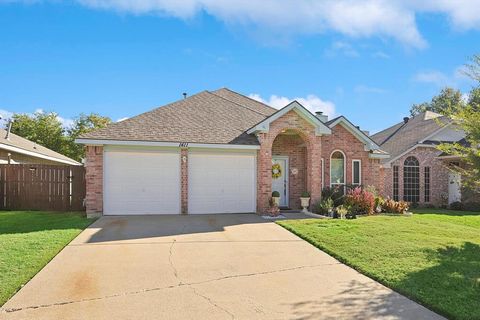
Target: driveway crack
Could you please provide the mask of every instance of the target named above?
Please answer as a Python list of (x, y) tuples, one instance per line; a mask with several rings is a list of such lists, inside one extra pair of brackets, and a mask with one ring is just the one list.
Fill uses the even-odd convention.
[[(235, 278), (243, 278), (285, 272), (307, 268), (324, 267), (324, 266), (340, 264), (340, 262), (334, 263), (299, 266), (288, 268), (266, 271), (233, 275), (216, 278), (202, 281), (186, 283), (181, 281), (177, 275), (177, 279), (181, 282), (175, 285), (149, 288), (139, 290), (107, 295), (101, 297), (83, 298), (85, 299), (74, 300), (29, 306), (13, 308), (0, 308), (0, 313), (10, 313), (24, 310), (33, 309), (46, 308), (65, 305), (108, 299), (124, 296), (134, 295), (151, 292), (172, 289), (178, 288), (186, 286), (194, 290), (195, 294), (207, 300), (218, 308), (233, 316), (230, 312), (226, 311), (215, 303), (209, 298), (203, 295), (199, 294), (197, 290), (192, 286)], [(173, 248), (173, 242), (171, 246)]]
[(172, 242), (172, 243), (169, 250), (169, 263), (173, 271), (173, 273), (175, 277), (179, 282), (179, 285), (183, 284), (182, 283), (181, 279), (179, 278), (177, 270), (173, 262), (172, 256), (173, 254), (173, 248), (176, 241), (175, 238)]
[(226, 309), (222, 307), (216, 303), (210, 298), (209, 297), (198, 292), (197, 288), (196, 288), (191, 284), (187, 286), (191, 289), (192, 289), (193, 293), (198, 296), (204, 299), (210, 304), (220, 310), (226, 313), (233, 319), (235, 319), (235, 316), (231, 312)]

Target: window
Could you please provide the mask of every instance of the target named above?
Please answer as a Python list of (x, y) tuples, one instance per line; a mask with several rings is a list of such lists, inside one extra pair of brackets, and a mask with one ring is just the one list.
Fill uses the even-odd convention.
[(404, 165), (404, 175), (403, 179), (404, 183), (404, 193), (403, 197), (405, 201), (415, 203), (419, 202), (420, 194), (419, 181), (420, 179), (419, 164), (418, 160), (414, 157), (410, 156), (405, 160)]
[(331, 187), (339, 187), (344, 186), (340, 189), (344, 191), (345, 179), (345, 158), (343, 153), (339, 151), (336, 151), (332, 153), (330, 163), (330, 181)]
[(397, 166), (393, 166), (393, 199), (394, 201), (398, 201), (399, 199), (399, 167)]
[(424, 192), (424, 201), (428, 203), (429, 201), (430, 203), (430, 167), (425, 167), (424, 170), (424, 183), (425, 187)]
[(355, 185), (361, 185), (361, 160), (353, 160), (352, 163), (352, 184)]

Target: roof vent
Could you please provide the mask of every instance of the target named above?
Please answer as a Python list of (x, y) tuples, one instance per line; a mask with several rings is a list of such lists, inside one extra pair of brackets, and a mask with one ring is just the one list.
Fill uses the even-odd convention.
[(186, 92), (182, 93), (182, 94), (185, 100), (187, 97), (187, 93)]
[(408, 123), (409, 119), (409, 117), (404, 117), (403, 120), (405, 124)]
[(323, 123), (327, 122), (328, 121), (328, 117), (327, 115), (323, 115), (323, 112), (321, 111), (316, 111), (315, 113), (317, 118)]
[(9, 140), (10, 135), (12, 127), (14, 120), (12, 119), (10, 119), (8, 125), (7, 132), (5, 138), (5, 139)]

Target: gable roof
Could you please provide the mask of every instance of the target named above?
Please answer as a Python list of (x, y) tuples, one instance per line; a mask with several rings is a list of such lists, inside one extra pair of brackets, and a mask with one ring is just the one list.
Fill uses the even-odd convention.
[(72, 159), (54, 151), (15, 134), (10, 132), (7, 140), (7, 130), (0, 128), (0, 149), (1, 149), (29, 156), (71, 165), (81, 165), (80, 163)]
[(375, 154), (380, 154), (388, 156), (388, 152), (381, 150), (380, 146), (366, 134), (351, 122), (347, 118), (343, 116), (339, 116), (325, 123), (329, 126), (328, 127), (332, 128), (337, 125), (340, 124), (356, 137), (356, 138), (364, 143), (368, 149), (372, 151), (376, 151)]
[(179, 142), (214, 144), (253, 145), (259, 145), (257, 138), (253, 135), (247, 134), (246, 130), (275, 112), (276, 110), (261, 103), (227, 89), (222, 89), (211, 92), (204, 91), (186, 98), (155, 109), (117, 123), (111, 124), (104, 128), (82, 135), (79, 139), (101, 140), (141, 141), (160, 142)]
[(251, 134), (257, 132), (264, 132), (269, 130), (270, 123), (276, 120), (290, 111), (293, 110), (308, 122), (314, 126), (317, 135), (326, 134), (330, 134), (331, 132), (330, 128), (328, 127), (314, 115), (303, 106), (298, 101), (294, 100), (282, 109), (278, 110), (270, 116), (264, 119), (249, 129), (247, 133)]
[(427, 112), (421, 113), (413, 117), (409, 118), (407, 122), (403, 121), (394, 125), (371, 136), (372, 139), (384, 150), (391, 154), (391, 158), (385, 161), (387, 163), (393, 161), (406, 151), (418, 144), (423, 144), (423, 140), (430, 136), (452, 121), (446, 117), (439, 114), (428, 111)]

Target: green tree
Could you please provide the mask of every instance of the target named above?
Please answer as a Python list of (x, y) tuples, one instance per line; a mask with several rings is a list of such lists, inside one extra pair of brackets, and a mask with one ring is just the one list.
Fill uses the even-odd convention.
[(14, 122), (12, 126), (11, 132), (60, 153), (64, 153), (66, 145), (65, 131), (56, 113), (52, 112), (44, 113), (46, 112), (36, 112), (32, 115), (26, 114), (14, 114), (12, 118)]
[(90, 132), (97, 129), (103, 128), (112, 122), (110, 118), (98, 115), (99, 114), (92, 113), (88, 115), (82, 113), (74, 120), (74, 124), (67, 130), (68, 150), (66, 150), (66, 155), (76, 160), (81, 160), (84, 156), (84, 149), (83, 145), (76, 144), (75, 141), (80, 135)]
[(415, 104), (411, 106), (410, 112), (412, 116), (414, 116), (420, 113), (427, 111), (431, 111), (442, 114), (448, 114), (452, 108), (460, 108), (465, 106), (465, 103), (462, 98), (462, 93), (458, 90), (449, 87), (445, 87), (447, 88), (442, 89), (440, 93), (436, 96), (434, 96), (430, 102), (426, 102), (419, 104)]
[[(469, 94), (469, 98), (467, 102), (464, 106), (454, 105), (446, 112), (447, 116), (451, 117), (460, 128), (465, 132), (467, 144), (453, 143), (445, 143), (440, 145), (439, 149), (451, 155), (460, 157), (466, 165), (464, 168), (456, 168), (462, 175), (462, 184), (475, 192), (480, 192), (480, 107), (480, 89), (477, 87), (471, 90)], [(476, 55), (472, 60), (472, 64), (466, 65), (469, 71), (468, 75), (480, 85), (480, 56)]]
[(84, 114), (80, 114), (75, 120), (72, 126), (64, 128), (57, 114), (53, 112), (36, 112), (32, 115), (28, 114), (15, 114), (11, 117), (14, 121), (11, 131), (16, 134), (59, 153), (63, 154), (75, 160), (80, 161), (84, 156), (84, 150), (83, 146), (75, 143), (75, 139), (82, 134), (104, 127), (111, 123), (111, 119), (94, 113), (88, 115)]

